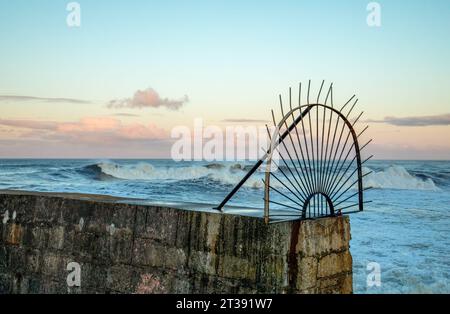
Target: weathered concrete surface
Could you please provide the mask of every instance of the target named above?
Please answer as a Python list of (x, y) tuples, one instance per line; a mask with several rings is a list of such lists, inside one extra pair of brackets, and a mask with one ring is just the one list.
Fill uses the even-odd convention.
[[(267, 225), (259, 218), (183, 210), (172, 208), (118, 203), (112, 198), (1, 192), (0, 200), (0, 293), (352, 293), (352, 259), (349, 251), (350, 229), (348, 217), (327, 218), (313, 221), (289, 222)], [(66, 268), (71, 261), (81, 265), (81, 287), (67, 287), (67, 276), (72, 272)]]

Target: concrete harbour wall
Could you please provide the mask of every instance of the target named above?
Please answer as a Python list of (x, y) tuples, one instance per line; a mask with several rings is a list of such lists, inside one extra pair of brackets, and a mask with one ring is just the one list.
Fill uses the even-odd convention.
[[(286, 222), (267, 225), (259, 218), (145, 205), (135, 205), (107, 197), (16, 192), (0, 192), (0, 293), (352, 293), (352, 258), (349, 250), (350, 230), (349, 218), (345, 216), (300, 222)], [(73, 275), (73, 269), (68, 266), (73, 261), (80, 266), (80, 286), (69, 286), (67, 278)]]

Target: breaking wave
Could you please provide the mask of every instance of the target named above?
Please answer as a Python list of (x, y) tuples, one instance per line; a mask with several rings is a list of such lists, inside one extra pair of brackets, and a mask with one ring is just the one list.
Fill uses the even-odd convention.
[[(251, 167), (238, 163), (229, 165), (217, 163), (213, 164), (178, 167), (155, 167), (148, 163), (143, 162), (130, 165), (122, 165), (111, 162), (103, 162), (96, 164), (83, 167), (83, 171), (98, 180), (116, 179), (131, 180), (157, 180), (178, 181), (193, 180), (205, 178), (227, 185), (232, 185), (237, 183), (241, 180), (243, 176)], [(247, 181), (245, 186), (253, 188), (260, 188), (264, 185), (259, 177), (255, 176)]]
[[(238, 163), (233, 164), (219, 163), (214, 163), (203, 165), (182, 166), (176, 167), (170, 166), (164, 167), (162, 166), (156, 167), (149, 163), (143, 162), (127, 165), (123, 165), (112, 162), (102, 162), (84, 167), (85, 173), (99, 180), (117, 179), (130, 180), (160, 180), (175, 181), (194, 180), (205, 178), (226, 185), (232, 185), (237, 184), (252, 166)], [(435, 191), (439, 190), (433, 180), (429, 178), (424, 179), (410, 174), (403, 166), (392, 166), (380, 171), (376, 171), (364, 178), (364, 186), (379, 189), (396, 189), (419, 190), (426, 190)], [(246, 182), (245, 186), (253, 188), (262, 188), (263, 185), (261, 173), (257, 173)], [(282, 187), (277, 181), (271, 179), (271, 185)], [(363, 173), (369, 172), (371, 168), (364, 168)]]
[[(386, 169), (382, 171), (377, 172), (375, 171), (371, 174), (364, 178), (364, 187), (370, 187), (380, 189), (394, 189), (417, 190), (425, 190), (436, 191), (440, 190), (431, 178), (423, 179), (413, 175), (408, 172), (404, 167), (400, 166), (391, 166)], [(371, 170), (368, 168), (364, 168), (364, 169), (363, 174)]]

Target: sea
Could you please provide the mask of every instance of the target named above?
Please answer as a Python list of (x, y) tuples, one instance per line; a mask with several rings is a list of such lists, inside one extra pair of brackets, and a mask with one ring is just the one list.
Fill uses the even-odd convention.
[[(354, 293), (450, 293), (450, 161), (418, 161), (372, 160), (365, 164), (364, 172), (373, 171), (364, 180), (364, 187), (372, 187), (365, 192), (365, 199), (372, 201), (366, 204), (363, 212), (351, 214), (351, 252), (353, 257)], [(227, 194), (252, 166), (254, 162), (249, 161), (231, 162), (215, 162), (159, 160), (39, 159), (0, 159), (0, 189), (47, 192), (91, 193), (138, 199), (144, 202), (175, 204), (200, 204), (213, 207), (219, 204)], [(230, 201), (230, 205), (245, 208), (263, 208), (263, 172), (256, 172)]]

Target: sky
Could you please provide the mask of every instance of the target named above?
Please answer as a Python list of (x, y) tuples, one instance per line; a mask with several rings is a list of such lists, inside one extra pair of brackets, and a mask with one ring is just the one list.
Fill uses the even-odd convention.
[(322, 80), (333, 84), (335, 103), (343, 103), (355, 93), (359, 99), (358, 108), (364, 111), (363, 122), (369, 124), (368, 136), (374, 139), (368, 149), (379, 159), (450, 159), (450, 0), (377, 1), (381, 8), (380, 27), (370, 27), (367, 22), (369, 1), (356, 0), (282, 1), (230, 0), (226, 1), (168, 0), (161, 1), (115, 0), (80, 0), (80, 27), (69, 27), (67, 6), (70, 1), (48, 0), (0, 0), (0, 158), (169, 158), (172, 143), (171, 130), (177, 126), (193, 127), (194, 119), (202, 118), (205, 125), (215, 125), (223, 129), (229, 124), (254, 125), (271, 119), (270, 109), (278, 106), (278, 95), (311, 79), (316, 89)]

